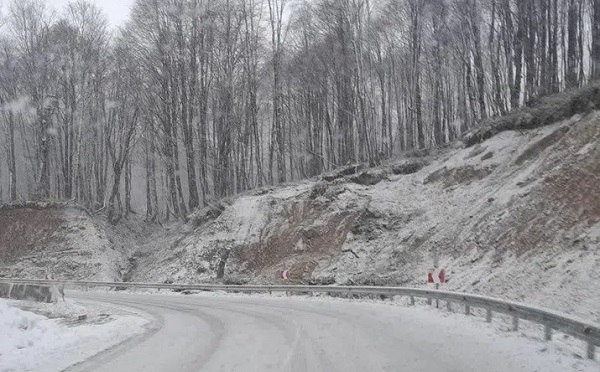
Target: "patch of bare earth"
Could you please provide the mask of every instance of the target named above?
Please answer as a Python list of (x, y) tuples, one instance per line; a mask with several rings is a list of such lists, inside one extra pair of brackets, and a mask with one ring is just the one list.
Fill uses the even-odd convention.
[(263, 275), (269, 273), (275, 276), (277, 271), (284, 269), (289, 271), (289, 278), (293, 280), (306, 279), (311, 277), (320, 260), (325, 259), (330, 259), (340, 254), (342, 246), (348, 233), (352, 228), (358, 216), (354, 212), (345, 211), (334, 213), (325, 213), (323, 205), (311, 201), (294, 203), (286, 213), (284, 225), (276, 229), (276, 233), (265, 241), (241, 247), (232, 252), (233, 258), (240, 263), (242, 274), (257, 275)]
[(53, 209), (44, 209), (20, 208), (8, 209), (0, 210), (0, 262), (5, 263), (15, 262), (20, 258), (24, 256), (42, 251), (51, 245), (60, 244), (63, 240), (62, 234), (57, 234), (57, 231), (64, 227), (66, 222), (61, 211)]
[(511, 217), (496, 226), (488, 236), (492, 238), (496, 237), (494, 245), (500, 254), (509, 249), (519, 255), (537, 248), (553, 249), (559, 246), (562, 250), (567, 248), (555, 240), (563, 233), (591, 227), (600, 221), (600, 152), (598, 146), (593, 150), (579, 156), (575, 153), (585, 146), (597, 142), (600, 137), (600, 127), (592, 120), (587, 123), (573, 128), (569, 136), (557, 141), (553, 152), (569, 159), (558, 168), (554, 168), (554, 161), (548, 159), (548, 174), (540, 185), (536, 187), (525, 197), (512, 203)]
[(570, 128), (569, 126), (563, 126), (558, 129), (537, 142), (533, 144), (522, 153), (515, 161), (515, 165), (522, 165), (526, 161), (537, 157), (544, 151), (555, 144), (559, 142), (568, 132)]
[(444, 167), (430, 174), (424, 181), (425, 184), (438, 182), (442, 182), (446, 188), (458, 185), (470, 184), (471, 182), (484, 179), (492, 173), (494, 169), (493, 167), (477, 168), (470, 166), (463, 167), (449, 169)]

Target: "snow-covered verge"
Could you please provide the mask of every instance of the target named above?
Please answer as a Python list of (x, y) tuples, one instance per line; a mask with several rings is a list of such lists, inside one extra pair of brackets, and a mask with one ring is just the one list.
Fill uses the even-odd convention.
[(380, 167), (344, 177), (325, 177), (275, 189), (265, 189), (243, 195), (224, 203), (223, 210), (200, 222), (174, 227), (166, 237), (153, 241), (131, 279), (140, 281), (193, 282), (216, 280), (237, 283), (261, 283), (281, 281), (279, 272), (287, 269), (290, 283), (362, 284), (422, 286), (436, 255), (441, 266), (447, 269), (449, 281), (445, 289), (471, 292), (520, 301), (573, 314), (599, 322), (600, 278), (600, 203), (600, 112), (593, 112), (583, 117), (579, 116), (538, 129), (503, 132), (473, 147), (453, 146), (414, 158), (400, 159)]
[[(61, 303), (54, 305), (0, 300), (0, 372), (33, 371), (47, 372), (60, 371), (70, 366), (83, 361), (109, 348), (145, 331), (148, 320), (142, 316), (130, 313), (108, 314), (101, 309), (69, 303)], [(24, 311), (13, 305), (28, 308), (36, 312)], [(36, 314), (42, 312), (45, 316)]]
[[(474, 353), (480, 356), (495, 356), (497, 360), (508, 360), (510, 370), (537, 371), (568, 371), (591, 372), (600, 370), (600, 362), (592, 360), (585, 359), (585, 344), (570, 337), (562, 335), (549, 343), (543, 341), (541, 327), (522, 324), (519, 332), (509, 332), (509, 318), (489, 324), (482, 318), (467, 317), (461, 314), (440, 311), (428, 306), (418, 306), (416, 307), (403, 309), (404, 315), (409, 316), (416, 330), (425, 322), (435, 322), (439, 331), (435, 336), (438, 341), (441, 337), (443, 345), (461, 339), (479, 340), (487, 338), (489, 343), (481, 342)], [(432, 349), (432, 356), (444, 355), (448, 357), (448, 350), (444, 347)], [(488, 364), (486, 369), (493, 372), (498, 366), (494, 364)], [(459, 359), (460, 355), (454, 355), (453, 358)]]

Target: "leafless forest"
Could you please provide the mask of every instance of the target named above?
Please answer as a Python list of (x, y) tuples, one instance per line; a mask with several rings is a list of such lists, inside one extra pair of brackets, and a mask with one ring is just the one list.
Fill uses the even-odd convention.
[[(349, 163), (364, 162), (374, 165), (399, 153), (437, 146), (453, 140), (485, 118), (503, 114), (547, 94), (585, 85), (600, 73), (600, 0), (136, 0), (129, 21), (119, 29), (111, 30), (101, 10), (82, 0), (55, 12), (39, 0), (14, 0), (5, 6), (0, 31), (0, 201), (39, 200), (72, 200), (94, 211), (105, 211), (114, 222), (134, 211), (131, 188), (139, 188), (145, 196), (145, 208), (136, 211), (151, 221), (180, 218), (209, 201), (248, 190), (307, 178)], [(140, 169), (143, 175), (138, 183), (132, 176), (132, 169)]]

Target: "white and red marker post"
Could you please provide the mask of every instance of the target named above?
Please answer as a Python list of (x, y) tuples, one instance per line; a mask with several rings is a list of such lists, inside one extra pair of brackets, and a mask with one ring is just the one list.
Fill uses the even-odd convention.
[[(427, 273), (427, 283), (430, 284), (434, 284), (436, 290), (438, 290), (440, 285), (446, 283), (446, 273), (445, 269), (439, 269), (435, 268), (433, 269), (429, 269)], [(439, 301), (440, 300), (436, 299), (436, 308), (440, 307), (439, 306)], [(431, 304), (430, 302), (429, 300), (429, 304)]]
[(446, 282), (446, 274), (445, 269), (429, 269), (427, 273), (427, 283), (430, 284), (436, 284), (436, 289), (438, 289), (439, 284), (445, 284)]
[(278, 270), (277, 273), (277, 277), (280, 279), (289, 280), (289, 271), (287, 270)]
[[(445, 269), (438, 269), (438, 254), (436, 249), (433, 254), (433, 268), (428, 270), (427, 275), (427, 284), (435, 284), (435, 289), (438, 290), (440, 284), (446, 284), (446, 273)], [(436, 308), (439, 308), (439, 301), (440, 300), (436, 299)]]

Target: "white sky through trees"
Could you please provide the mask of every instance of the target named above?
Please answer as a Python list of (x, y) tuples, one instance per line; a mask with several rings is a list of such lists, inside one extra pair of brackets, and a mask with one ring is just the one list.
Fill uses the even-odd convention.
[[(123, 25), (129, 16), (130, 9), (134, 2), (134, 0), (94, 0), (93, 2), (101, 8), (102, 8), (110, 23), (111, 27), (117, 27)], [(53, 8), (61, 13), (64, 8), (71, 0), (46, 0), (46, 2), (49, 7)]]

